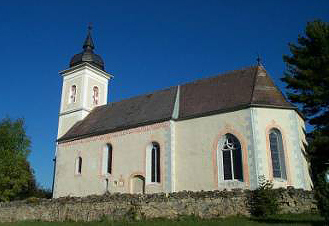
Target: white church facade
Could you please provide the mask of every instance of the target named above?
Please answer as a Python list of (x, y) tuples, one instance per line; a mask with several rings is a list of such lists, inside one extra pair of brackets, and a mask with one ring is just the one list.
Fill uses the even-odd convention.
[(297, 108), (288, 102), (261, 65), (253, 66), (204, 79), (112, 103), (107, 103), (108, 83), (113, 76), (105, 72), (103, 60), (93, 52), (94, 45), (89, 31), (81, 53), (74, 55), (67, 70), (62, 71), (63, 82), (58, 131), (53, 194), (54, 198), (66, 196), (85, 196), (94, 194), (115, 193), (147, 193), (210, 190), (219, 190), (237, 188), (256, 189), (261, 175), (273, 181), (275, 187), (283, 187), (292, 186), (296, 188), (311, 189), (311, 182), (308, 164), (303, 153), (305, 140), (304, 131), (304, 121)]

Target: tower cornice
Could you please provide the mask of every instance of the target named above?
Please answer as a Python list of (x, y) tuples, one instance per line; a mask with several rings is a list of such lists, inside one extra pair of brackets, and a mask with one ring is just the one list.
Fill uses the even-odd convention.
[(97, 74), (107, 79), (110, 79), (114, 77), (112, 74), (106, 72), (91, 64), (87, 62), (85, 62), (80, 64), (64, 70), (60, 71), (59, 74), (64, 77), (65, 76), (78, 72), (83, 70), (88, 69)]

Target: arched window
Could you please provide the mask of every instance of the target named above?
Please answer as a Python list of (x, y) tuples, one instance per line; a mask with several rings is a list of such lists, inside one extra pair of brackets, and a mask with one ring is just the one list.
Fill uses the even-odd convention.
[(80, 155), (76, 160), (76, 171), (75, 169), (76, 173), (77, 174), (81, 174), (82, 170), (82, 158)]
[(282, 137), (281, 132), (277, 129), (271, 129), (269, 135), (270, 147), (271, 153), (272, 167), (273, 177), (275, 178), (279, 178), (286, 179), (286, 177), (285, 156), (283, 146)]
[(107, 144), (107, 173), (110, 174), (112, 173), (112, 146), (111, 144)]
[(93, 103), (94, 105), (98, 105), (99, 94), (99, 90), (97, 86), (94, 86), (93, 89)]
[(222, 144), (221, 154), (222, 156), (223, 170), (224, 180), (236, 180), (243, 181), (242, 160), (242, 154), (241, 145), (238, 139), (233, 135), (228, 133), (223, 137)]
[(154, 142), (152, 142), (151, 157), (151, 182), (160, 182), (160, 147), (158, 143)]
[(112, 145), (108, 143), (109, 144), (106, 144), (103, 150), (103, 157), (102, 162), (103, 160), (102, 167), (102, 171), (103, 175), (110, 174), (112, 174)]
[(75, 103), (76, 101), (76, 96), (77, 90), (76, 85), (72, 85), (70, 89), (69, 102), (70, 103)]
[(155, 142), (151, 142), (146, 148), (146, 165), (145, 174), (146, 172), (145, 180), (146, 184), (153, 183), (160, 183), (161, 179), (161, 170), (160, 157), (161, 159), (160, 147), (159, 143)]

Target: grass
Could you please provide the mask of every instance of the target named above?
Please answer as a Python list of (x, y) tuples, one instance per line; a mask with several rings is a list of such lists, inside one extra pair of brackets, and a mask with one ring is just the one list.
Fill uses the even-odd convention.
[(222, 218), (205, 220), (192, 217), (187, 217), (176, 220), (171, 220), (161, 219), (145, 221), (125, 222), (111, 222), (106, 220), (98, 222), (31, 222), (27, 221), (14, 223), (0, 223), (0, 226), (79, 226), (137, 226), (262, 226), (266, 225), (277, 226), (286, 226), (290, 225), (299, 226), (316, 226), (325, 225), (323, 218), (317, 215), (293, 215), (278, 215), (270, 217), (264, 218), (250, 218), (240, 217)]

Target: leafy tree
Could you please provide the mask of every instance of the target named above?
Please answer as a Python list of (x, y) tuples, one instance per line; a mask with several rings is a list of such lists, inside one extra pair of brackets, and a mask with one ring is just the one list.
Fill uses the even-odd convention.
[(300, 105), (308, 123), (314, 126), (314, 130), (308, 135), (309, 145), (306, 150), (311, 163), (312, 175), (317, 197), (319, 201), (319, 208), (324, 215), (329, 212), (329, 184), (323, 181), (324, 172), (329, 168), (329, 23), (318, 20), (307, 23), (305, 35), (299, 35), (298, 40), (298, 44), (289, 44), (291, 55), (284, 55), (283, 58), (287, 65), (283, 80), (287, 85), (288, 91), (288, 98), (293, 102)]
[(23, 119), (12, 120), (8, 118), (4, 118), (0, 123), (0, 201), (8, 201), (16, 199), (24, 198), (30, 194), (36, 186), (34, 177), (33, 172), (27, 160), (28, 155), (30, 152), (30, 148), (31, 142), (25, 132)]

